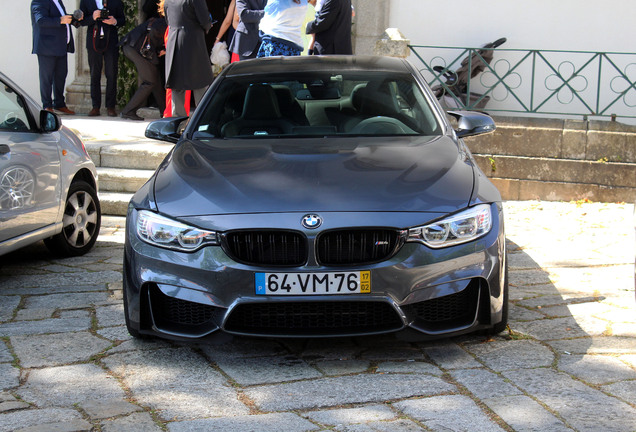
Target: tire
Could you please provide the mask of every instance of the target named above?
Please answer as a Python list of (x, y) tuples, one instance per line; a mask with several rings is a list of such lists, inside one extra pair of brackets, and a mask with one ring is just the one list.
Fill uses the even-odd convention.
[(131, 326), (129, 315), (128, 301), (127, 290), (128, 290), (126, 280), (127, 280), (126, 269), (126, 265), (124, 262), (123, 277), (123, 284), (122, 288), (123, 292), (123, 300), (124, 312), (125, 324), (128, 332), (134, 339), (143, 340), (147, 340), (152, 338), (150, 335), (141, 334), (138, 330)]
[(492, 329), (488, 333), (491, 335), (495, 335), (500, 333), (506, 330), (508, 325), (509, 300), (508, 267), (507, 260), (505, 266), (504, 282), (504, 286), (503, 288), (504, 292), (502, 310), (502, 318), (500, 322), (495, 324)]
[(71, 184), (64, 207), (62, 232), (43, 241), (51, 252), (64, 256), (78, 256), (86, 254), (94, 245), (98, 236), (101, 224), (101, 209), (97, 194), (93, 187), (84, 181), (76, 181)]

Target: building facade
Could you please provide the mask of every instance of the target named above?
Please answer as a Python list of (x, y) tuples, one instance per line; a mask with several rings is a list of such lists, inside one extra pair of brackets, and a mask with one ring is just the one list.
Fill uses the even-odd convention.
[[(387, 28), (397, 28), (414, 45), (477, 47), (501, 37), (507, 37), (506, 49), (525, 49), (618, 52), (636, 52), (634, 44), (636, 30), (631, 21), (636, 14), (636, 2), (585, 0), (504, 0), (456, 0), (452, 2), (441, 2), (434, 0), (352, 0), (356, 12), (353, 29), (354, 49), (357, 54), (372, 54), (377, 41)], [(0, 30), (2, 45), (0, 49), (1, 69), (37, 100), (39, 96), (37, 57), (31, 54), (32, 41), (29, 4), (28, 0), (12, 1), (3, 0), (4, 23)], [(79, 91), (85, 84), (86, 65), (84, 40), (85, 28), (73, 29), (76, 39), (76, 53), (69, 56), (69, 72), (66, 85), (70, 90)], [(79, 0), (62, 0), (70, 13), (79, 6)], [(78, 106), (78, 101), (69, 101)]]

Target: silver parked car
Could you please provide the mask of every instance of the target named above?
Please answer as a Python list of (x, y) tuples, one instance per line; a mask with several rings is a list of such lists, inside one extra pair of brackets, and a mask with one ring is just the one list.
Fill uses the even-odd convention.
[(14, 83), (0, 72), (0, 256), (42, 239), (52, 252), (66, 256), (82, 255), (92, 249), (99, 233), (101, 218), (100, 207), (97, 194), (97, 175), (95, 167), (81, 141), (72, 131), (62, 126), (59, 117), (53, 113), (43, 109)]
[(495, 125), (487, 114), (454, 112), (455, 129), (417, 70), (404, 60), (378, 57), (308, 56), (249, 60), (231, 64), (217, 78), (183, 130), (178, 126), (184, 119), (162, 119), (148, 125), (146, 136), (177, 143), (172, 151), (130, 202), (127, 217), (123, 280), (126, 323), (132, 336), (154, 335), (169, 338), (199, 338), (218, 333), (255, 336), (300, 337), (351, 336), (390, 333), (425, 339), (477, 331), (499, 332), (506, 328), (508, 290), (503, 211), (499, 193), (477, 166), (461, 137), (494, 131)]

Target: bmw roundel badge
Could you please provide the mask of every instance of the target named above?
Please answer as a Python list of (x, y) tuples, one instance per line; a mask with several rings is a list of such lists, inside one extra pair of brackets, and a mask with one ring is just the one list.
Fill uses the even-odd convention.
[(307, 214), (309, 215), (305, 215), (302, 219), (302, 226), (308, 229), (315, 229), (319, 227), (322, 223), (322, 219), (319, 215), (313, 214)]

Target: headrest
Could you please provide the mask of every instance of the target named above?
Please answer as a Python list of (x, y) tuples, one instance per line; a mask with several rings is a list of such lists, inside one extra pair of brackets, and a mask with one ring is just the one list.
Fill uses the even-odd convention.
[(356, 110), (360, 111), (362, 102), (362, 95), (363, 91), (362, 91), (366, 86), (366, 84), (357, 84), (354, 88), (351, 93), (351, 101), (353, 106)]
[(279, 106), (280, 109), (284, 111), (287, 108), (291, 107), (294, 101), (294, 97), (290, 88), (286, 86), (282, 85), (275, 85), (271, 87), (273, 88), (276, 95)]
[(279, 106), (276, 95), (272, 87), (267, 84), (253, 84), (247, 89), (243, 111), (242, 118), (247, 119), (275, 119), (281, 117)]
[(359, 89), (354, 89), (355, 93), (352, 97), (352, 103), (357, 110), (365, 114), (376, 116), (380, 115), (385, 116), (395, 116), (399, 111), (396, 98), (390, 86), (386, 83), (379, 83), (369, 82), (366, 86)]

